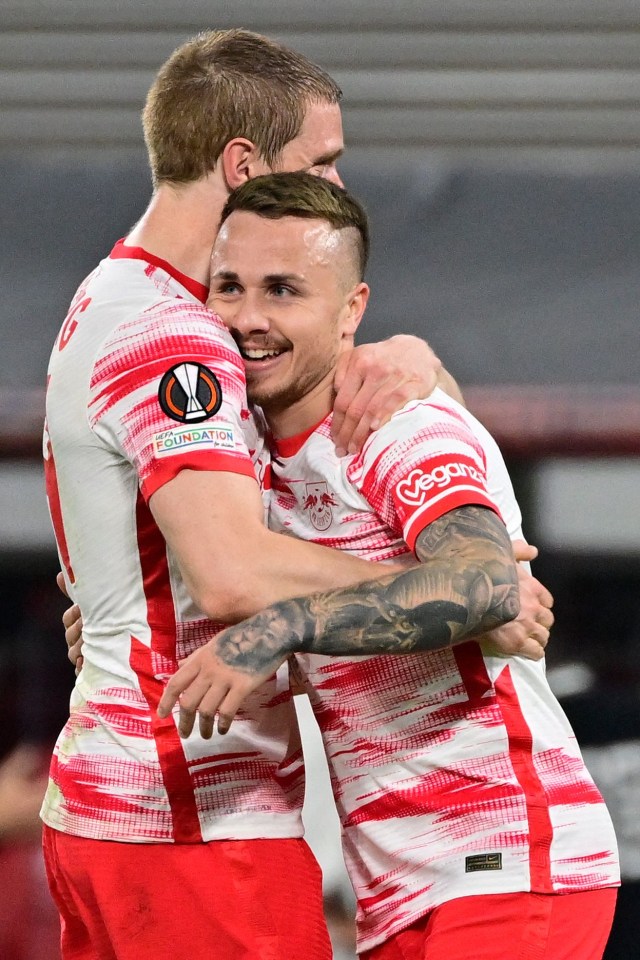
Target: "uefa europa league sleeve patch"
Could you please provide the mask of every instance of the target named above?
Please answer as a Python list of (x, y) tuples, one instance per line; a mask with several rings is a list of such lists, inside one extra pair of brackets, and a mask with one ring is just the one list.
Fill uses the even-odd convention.
[(202, 364), (191, 362), (184, 362), (169, 369), (162, 378), (159, 389), (158, 396), (160, 407), (168, 417), (181, 423), (198, 423), (213, 417), (220, 408), (222, 401), (222, 392), (220, 384), (213, 372)]

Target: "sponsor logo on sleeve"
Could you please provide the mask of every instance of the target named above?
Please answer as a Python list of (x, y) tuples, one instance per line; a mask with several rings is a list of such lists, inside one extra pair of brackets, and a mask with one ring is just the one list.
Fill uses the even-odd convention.
[(159, 389), (158, 397), (161, 408), (168, 417), (182, 423), (196, 423), (205, 421), (215, 415), (222, 403), (222, 392), (219, 381), (210, 369), (201, 364), (193, 362), (185, 362), (171, 367), (162, 378)]
[(218, 422), (208, 426), (182, 427), (156, 433), (153, 438), (154, 453), (157, 458), (183, 453), (194, 450), (215, 450), (234, 451), (236, 447), (234, 430), (232, 425), (224, 422)]
[(405, 504), (412, 507), (421, 506), (434, 492), (438, 492), (452, 485), (458, 485), (459, 481), (466, 480), (484, 489), (486, 483), (484, 474), (470, 463), (448, 461), (429, 468), (425, 465), (412, 470), (407, 477), (400, 481), (396, 487), (396, 494), (399, 500)]

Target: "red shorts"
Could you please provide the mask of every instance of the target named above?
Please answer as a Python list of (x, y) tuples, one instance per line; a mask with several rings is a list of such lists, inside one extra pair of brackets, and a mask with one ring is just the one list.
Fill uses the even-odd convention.
[(419, 920), (384, 943), (363, 954), (360, 960), (491, 960), (601, 960), (612, 924), (617, 889), (602, 890), (553, 895), (529, 893), (477, 896), (455, 899), (441, 905)]
[(323, 915), (321, 871), (304, 839), (223, 840), (200, 844), (139, 844), (83, 839), (45, 827), (43, 839), (46, 867), (51, 891), (62, 919), (62, 960), (245, 960), (249, 958), (331, 960), (331, 947)]

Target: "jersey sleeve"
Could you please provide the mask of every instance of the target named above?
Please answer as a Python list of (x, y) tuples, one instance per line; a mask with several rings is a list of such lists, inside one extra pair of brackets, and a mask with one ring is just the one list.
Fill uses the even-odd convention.
[(394, 416), (390, 422), (371, 436), (360, 454), (348, 468), (348, 477), (382, 519), (414, 550), (416, 540), (421, 531), (436, 519), (456, 508), (467, 505), (482, 505), (500, 513), (487, 488), (487, 468), (483, 447), (463, 418), (454, 410), (430, 403), (416, 405)]
[(184, 469), (225, 471), (256, 477), (243, 429), (243, 422), (249, 418), (243, 365), (233, 340), (215, 315), (199, 304), (171, 301), (160, 304), (119, 326), (102, 348), (94, 363), (89, 392), (88, 414), (91, 427), (101, 441), (119, 450), (136, 469), (142, 494), (147, 501), (154, 492)]

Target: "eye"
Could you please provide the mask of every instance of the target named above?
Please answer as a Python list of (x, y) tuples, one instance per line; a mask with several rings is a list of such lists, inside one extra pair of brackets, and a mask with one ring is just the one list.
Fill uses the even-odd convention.
[(214, 293), (221, 295), (237, 295), (240, 291), (240, 287), (238, 283), (234, 281), (220, 281), (215, 286)]
[(342, 181), (336, 165), (336, 161), (313, 165), (307, 172), (312, 175), (332, 182), (340, 186), (342, 185)]
[(289, 286), (285, 284), (281, 283), (277, 283), (272, 285), (271, 289), (271, 293), (277, 298), (283, 298), (289, 295), (293, 295), (295, 291)]

